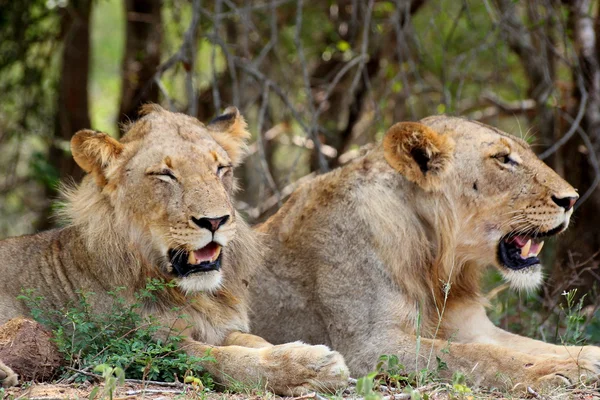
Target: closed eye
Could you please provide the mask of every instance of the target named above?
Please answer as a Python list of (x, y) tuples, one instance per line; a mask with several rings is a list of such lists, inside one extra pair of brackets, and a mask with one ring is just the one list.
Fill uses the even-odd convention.
[(154, 176), (164, 181), (171, 180), (177, 182), (177, 179), (173, 171), (169, 169), (160, 169), (162, 170), (154, 171), (150, 171), (146, 173), (146, 174), (150, 176)]

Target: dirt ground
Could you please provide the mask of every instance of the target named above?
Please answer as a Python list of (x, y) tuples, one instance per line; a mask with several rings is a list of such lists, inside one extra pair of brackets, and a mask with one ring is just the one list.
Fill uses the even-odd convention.
[[(189, 399), (224, 400), (258, 399), (285, 400), (310, 400), (349, 399), (364, 400), (364, 397), (357, 395), (355, 388), (351, 385), (345, 392), (334, 395), (324, 395), (313, 393), (304, 396), (292, 398), (286, 398), (267, 393), (224, 393), (211, 391), (207, 392), (198, 391), (189, 385), (180, 385), (179, 387), (127, 382), (122, 386), (118, 387), (113, 394), (112, 400), (126, 400), (142, 399), (146, 400)], [(69, 384), (33, 384), (15, 388), (6, 389), (4, 393), (4, 399), (17, 400), (26, 399), (33, 400), (90, 399), (94, 388), (98, 388), (93, 399), (109, 399), (109, 393), (103, 392), (104, 386), (86, 383), (79, 385)], [(509, 395), (496, 392), (482, 392), (476, 391), (459, 395), (438, 387), (418, 391), (422, 399), (439, 400), (463, 399), (468, 400), (535, 399), (560, 400), (564, 399), (583, 400), (600, 400), (600, 392), (584, 390), (563, 390), (542, 395), (535, 392)], [(383, 400), (416, 400), (420, 397), (406, 393), (385, 391), (377, 391)]]

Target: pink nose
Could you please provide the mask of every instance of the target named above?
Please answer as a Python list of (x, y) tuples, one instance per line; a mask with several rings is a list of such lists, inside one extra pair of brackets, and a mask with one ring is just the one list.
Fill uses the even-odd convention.
[(573, 208), (578, 198), (578, 196), (574, 196), (562, 197), (552, 196), (552, 200), (560, 207), (561, 207), (565, 209), (565, 211), (568, 211)]

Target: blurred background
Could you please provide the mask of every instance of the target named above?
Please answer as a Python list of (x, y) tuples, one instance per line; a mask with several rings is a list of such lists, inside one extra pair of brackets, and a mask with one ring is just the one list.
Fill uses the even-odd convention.
[(39, 231), (53, 226), (52, 211), (59, 180), (79, 180), (82, 173), (69, 155), (69, 137), (79, 129), (92, 128), (119, 137), (119, 123), (137, 118), (136, 110), (142, 103), (153, 102), (209, 121), (227, 106), (236, 105), (247, 118), (253, 137), (247, 162), (237, 172), (243, 190), (238, 195), (238, 207), (253, 224), (271, 215), (298, 183), (350, 161), (361, 146), (379, 139), (392, 123), (442, 113), (465, 116), (495, 126), (526, 139), (543, 160), (579, 189), (581, 197), (569, 231), (546, 245), (543, 254), (549, 277), (540, 293), (516, 293), (507, 289), (494, 271), (485, 280), (493, 318), (505, 328), (553, 341), (573, 326), (587, 338), (600, 342), (600, 324), (593, 316), (600, 304), (595, 287), (600, 277), (600, 166), (600, 17), (598, 0), (338, 0), (32, 0), (22, 1), (0, 0), (0, 238)]

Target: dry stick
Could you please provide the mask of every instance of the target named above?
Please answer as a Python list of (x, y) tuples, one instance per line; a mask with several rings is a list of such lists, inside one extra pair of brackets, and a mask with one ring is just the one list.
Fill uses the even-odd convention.
[[(162, 386), (167, 387), (182, 388), (186, 387), (186, 384), (179, 382), (165, 382), (148, 380), (130, 379), (125, 379), (124, 381), (125, 383), (140, 384)], [(83, 370), (80, 370), (69, 367), (65, 368), (78, 373), (95, 378), (99, 380), (103, 380), (103, 376)]]
[[(189, 26), (184, 35), (184, 39), (182, 44), (176, 52), (157, 68), (153, 78), (148, 81), (138, 97), (139, 100), (149, 89), (152, 84), (160, 82), (162, 75), (180, 62), (187, 62), (189, 69), (186, 76), (186, 86), (188, 98), (188, 113), (195, 116), (197, 109), (197, 100), (193, 88), (193, 75), (195, 63), (195, 54), (197, 31), (199, 26), (201, 11), (201, 0), (193, 0), (192, 13), (192, 18)], [(166, 91), (161, 90), (172, 107), (172, 102)], [(160, 90), (162, 85), (158, 85)]]
[(329, 168), (328, 164), (321, 152), (321, 145), (318, 136), (318, 134), (315, 105), (307, 67), (301, 37), (302, 18), (303, 0), (297, 0), (296, 24), (295, 41), (298, 57), (300, 62), (306, 95), (308, 100), (307, 103), (312, 116), (312, 122), (307, 131), (308, 136), (314, 141), (314, 150), (317, 155), (320, 172), (327, 172)]
[(263, 140), (262, 138), (263, 134), (262, 132), (269, 99), (269, 85), (265, 82), (263, 89), (263, 97), (261, 106), (258, 117), (257, 135), (260, 163), (266, 180), (273, 193), (278, 197), (278, 205), (281, 206), (281, 195), (273, 178), (267, 160)]
[(266, 56), (274, 47), (278, 41), (277, 16), (276, 11), (275, 0), (272, 0), (270, 4), (271, 4), (270, 30), (270, 38), (268, 42), (261, 50), (259, 54), (252, 62), (253, 66), (257, 69), (261, 65), (263, 60)]
[(541, 399), (544, 398), (535, 391), (535, 390), (528, 386), (527, 388), (527, 392), (533, 396), (533, 397), (537, 399)]
[[(583, 129), (578, 123), (576, 129), (582, 139), (588, 150), (589, 158), (590, 163), (591, 163), (595, 173), (595, 177), (592, 184), (580, 198), (574, 208), (576, 209), (583, 204), (596, 188), (600, 182), (600, 164), (598, 159), (593, 145), (589, 137)], [(567, 119), (574, 127), (576, 122), (570, 115), (563, 111), (559, 109), (565, 119)]]
[(372, 12), (374, 5), (374, 0), (369, 0), (365, 17), (362, 37), (361, 50), (361, 61), (353, 79), (349, 92), (349, 97), (352, 98), (356, 90), (368, 57), (367, 49), (369, 40), (369, 34), (371, 19)]
[[(407, 76), (402, 66), (404, 59), (404, 53), (409, 53), (402, 51), (402, 45), (406, 46), (406, 41), (404, 36), (403, 29), (399, 22), (402, 20), (401, 13), (401, 7), (400, 0), (396, 0), (396, 9), (393, 20), (393, 25), (396, 38), (396, 52), (398, 60), (398, 63), (400, 70), (396, 76), (400, 75), (402, 81), (404, 96), (407, 100), (409, 99), (411, 93), (410, 84)], [(415, 102), (407, 101), (410, 110), (411, 120), (417, 120), (417, 115), (414, 103)], [(405, 9), (404, 15), (410, 17), (410, 2), (405, 4), (406, 11)], [(389, 85), (388, 90), (391, 90), (392, 85)], [(410, 55), (408, 57), (410, 60)], [(412, 66), (412, 64), (408, 63)]]
[[(265, 2), (265, 3), (250, 5), (239, 8), (245, 12), (261, 10), (274, 6), (276, 7), (282, 5), (293, 2), (295, 0), (276, 0), (269, 3)], [(239, 16), (238, 7), (234, 11), (230, 11), (219, 14), (219, 18), (224, 18), (235, 17)]]
[(170, 96), (169, 95), (167, 90), (160, 79), (159, 77), (158, 79), (155, 75), (154, 80), (158, 87), (161, 92), (166, 99), (169, 105), (169, 109), (173, 112), (176, 111), (175, 106)]
[[(221, 101), (220, 94), (218, 86), (217, 78), (216, 61), (216, 46), (213, 44), (211, 54), (212, 83), (213, 103), (215, 110), (221, 110)], [(214, 36), (219, 36), (220, 19), (219, 15), (221, 11), (221, 7), (222, 3), (221, 0), (216, 0), (215, 5), (215, 16), (213, 20), (213, 28)]]
[[(183, 58), (182, 61), (187, 62), (186, 89), (188, 100), (188, 115), (197, 116), (198, 100), (194, 87), (194, 76), (196, 61), (196, 43), (197, 33), (200, 21), (201, 11), (201, 0), (193, 0), (192, 13), (192, 20), (189, 28), (186, 32), (184, 41), (185, 49), (182, 54)], [(181, 49), (184, 49), (183, 44)]]
[(556, 142), (549, 148), (538, 156), (542, 160), (543, 160), (554, 153), (568, 141), (578, 129), (580, 126), (581, 121), (584, 116), (587, 103), (588, 99), (588, 93), (585, 87), (581, 74), (578, 74), (578, 86), (581, 93), (581, 99), (580, 104), (577, 115), (570, 128), (568, 132)]
[(296, 188), (306, 182), (310, 181), (316, 174), (313, 172), (307, 175), (306, 175), (283, 188), (278, 195), (273, 195), (256, 207), (252, 208), (247, 203), (241, 202), (237, 202), (237, 209), (246, 213), (252, 218), (255, 219), (259, 218), (262, 214), (276, 205), (281, 201), (291, 195)]
[(131, 396), (139, 394), (146, 394), (144, 393), (151, 394), (172, 393), (172, 394), (176, 393), (180, 393), (182, 392), (177, 390), (161, 389), (141, 389), (137, 390), (130, 390), (125, 392), (126, 395)]

